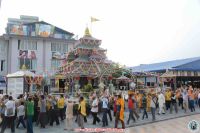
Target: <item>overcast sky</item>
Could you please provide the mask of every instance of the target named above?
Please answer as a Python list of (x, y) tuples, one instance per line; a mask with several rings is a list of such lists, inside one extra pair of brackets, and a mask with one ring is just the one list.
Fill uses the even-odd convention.
[(4, 34), (7, 21), (7, 18), (19, 18), (20, 15), (27, 15), (38, 16), (40, 19), (73, 33), (78, 35), (81, 37), (87, 24), (91, 29), (90, 20), (90, 15), (99, 19), (102, 21), (93, 23), (92, 28), (92, 35), (97, 38), (102, 39), (102, 47), (108, 50), (107, 53), (109, 59), (127, 66), (133, 66), (141, 64), (145, 64), (170, 60), (200, 56), (200, 0), (2, 0), (0, 12), (0, 34)]

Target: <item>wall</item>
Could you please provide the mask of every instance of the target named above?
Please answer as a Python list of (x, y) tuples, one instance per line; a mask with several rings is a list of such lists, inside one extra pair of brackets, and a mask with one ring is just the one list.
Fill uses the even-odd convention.
[(18, 43), (18, 39), (16, 38), (10, 38), (9, 41), (9, 50), (8, 54), (9, 58), (8, 69), (9, 67), (8, 72), (9, 73), (13, 73), (19, 70), (19, 61), (18, 56), (19, 58)]
[(44, 65), (43, 60), (44, 56), (43, 58), (43, 51), (44, 47), (43, 40), (38, 40), (37, 43), (37, 49), (36, 53), (37, 63), (37, 71), (35, 72), (40, 73), (42, 73), (44, 69)]
[(2, 38), (0, 38), (0, 68), (1, 68), (1, 60), (5, 60), (5, 64), (4, 62), (5, 67), (3, 68), (5, 68), (2, 72), (1, 69), (0, 69), (0, 76), (6, 76), (7, 72), (7, 67), (8, 59), (6, 58), (8, 58), (7, 54), (8, 50), (8, 44), (7, 46), (8, 42), (9, 41), (6, 41)]

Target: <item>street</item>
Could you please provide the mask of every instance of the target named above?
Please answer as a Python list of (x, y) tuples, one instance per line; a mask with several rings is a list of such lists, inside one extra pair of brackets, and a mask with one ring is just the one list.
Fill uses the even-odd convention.
[(190, 133), (192, 132), (188, 129), (188, 125), (189, 121), (194, 120), (198, 121), (199, 123), (200, 121), (200, 114), (196, 115), (188, 116), (185, 117), (173, 119), (165, 121), (155, 123), (151, 124), (149, 124), (141, 126), (132, 127), (127, 129), (126, 132), (127, 133)]

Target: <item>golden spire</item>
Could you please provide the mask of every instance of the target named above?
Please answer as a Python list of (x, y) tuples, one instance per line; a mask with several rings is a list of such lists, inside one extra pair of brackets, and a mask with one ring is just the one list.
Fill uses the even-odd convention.
[(90, 32), (88, 27), (86, 27), (85, 32), (85, 36), (91, 36)]

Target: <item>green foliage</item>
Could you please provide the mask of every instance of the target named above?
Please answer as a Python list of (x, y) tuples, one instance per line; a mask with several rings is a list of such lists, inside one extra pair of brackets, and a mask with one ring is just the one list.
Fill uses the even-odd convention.
[[(87, 83), (89, 84), (85, 85), (83, 89), (81, 89), (83, 93), (84, 91), (84, 93), (83, 95), (86, 97), (89, 97), (89, 94), (91, 92), (93, 92), (93, 88), (91, 83)], [(89, 92), (87, 93), (85, 93), (85, 92)]]
[(117, 78), (123, 75), (129, 78), (131, 78), (131, 72), (132, 74), (131, 70), (129, 70), (123, 67), (120, 67), (120, 64), (114, 64), (113, 67), (113, 69), (116, 71), (111, 75), (115, 78)]
[(91, 83), (88, 83), (88, 84), (84, 86), (84, 88), (85, 92), (89, 92), (93, 91), (93, 88)]

